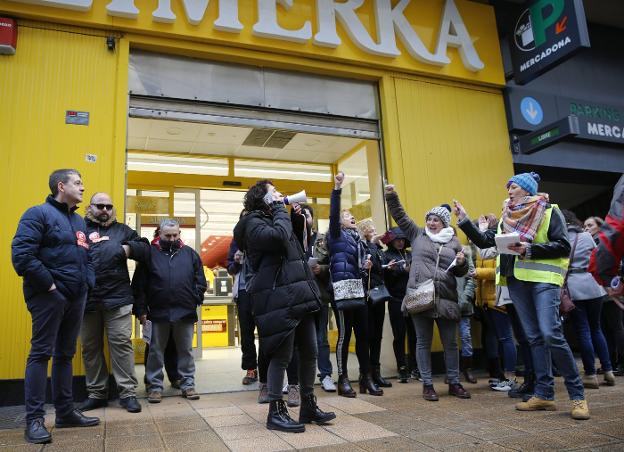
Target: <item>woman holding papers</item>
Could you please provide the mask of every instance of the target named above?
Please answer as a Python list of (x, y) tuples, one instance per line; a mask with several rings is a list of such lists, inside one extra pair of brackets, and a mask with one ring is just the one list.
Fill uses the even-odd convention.
[[(523, 411), (557, 410), (554, 400), (554, 380), (552, 372), (551, 357), (564, 379), (573, 406), (571, 415), (575, 419), (589, 419), (589, 410), (584, 395), (584, 388), (573, 355), (564, 336), (559, 312), (560, 292), (569, 263), (570, 245), (564, 220), (557, 206), (549, 202), (547, 195), (537, 193), (539, 177), (536, 173), (523, 173), (511, 177), (506, 186), (509, 197), (504, 203), (502, 215), (498, 228), (498, 235), (517, 234), (519, 238), (505, 249), (499, 247), (498, 251), (496, 280), (498, 284), (507, 286), (514, 305), (531, 347), (536, 378), (535, 393), (528, 401), (516, 404), (516, 409)], [(454, 209), (459, 221), (458, 226), (463, 230), (473, 243), (481, 248), (491, 247), (503, 241), (496, 239), (496, 231), (490, 229), (481, 233), (472, 223), (462, 205), (456, 200)]]
[(425, 227), (419, 226), (408, 216), (400, 202), (393, 185), (386, 185), (385, 190), (385, 197), (391, 215), (412, 245), (412, 256), (407, 287), (408, 296), (411, 291), (416, 291), (431, 279), (435, 288), (432, 308), (411, 316), (417, 335), (417, 346), (416, 357), (423, 383), (423, 399), (430, 401), (438, 401), (438, 396), (433, 386), (431, 364), (431, 348), (434, 320), (438, 327), (443, 346), (449, 386), (449, 394), (461, 398), (470, 398), (470, 395), (459, 382), (459, 356), (457, 343), (458, 323), (461, 319), (455, 276), (462, 277), (468, 273), (468, 264), (454, 231), (450, 226), (450, 211), (444, 207), (434, 207), (425, 214)]

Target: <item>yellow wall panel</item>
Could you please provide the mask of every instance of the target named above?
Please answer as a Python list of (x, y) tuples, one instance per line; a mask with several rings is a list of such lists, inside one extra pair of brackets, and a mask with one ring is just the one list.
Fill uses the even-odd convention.
[(513, 168), (505, 120), (505, 113), (502, 94), (424, 81), (395, 78), (393, 82), (395, 91), (391, 93), (392, 83), (385, 79), (383, 92), (388, 94), (395, 102), (396, 113), (390, 113), (396, 120), (385, 133), (390, 182), (396, 182), (400, 197), (408, 212), (419, 225), (424, 224), (424, 215), (433, 206), (459, 199), (472, 216), (490, 212), (499, 214), (502, 201), (506, 196), (504, 185), (513, 172)]
[[(23, 299), (20, 280), (12, 268), (10, 256), (10, 240), (14, 235), (19, 218), (28, 207), (43, 202), (49, 191), (47, 184), (49, 174), (55, 169), (65, 167), (77, 168), (82, 174), (86, 189), (85, 201), (77, 213), (84, 215), (84, 206), (95, 191), (111, 191), (118, 206), (123, 213), (125, 138), (128, 46), (122, 40), (115, 53), (107, 50), (104, 37), (86, 33), (55, 30), (48, 24), (44, 30), (36, 24), (21, 25), (19, 32), (19, 47), (17, 55), (0, 57), (0, 137), (0, 176), (5, 182), (5, 214), (0, 226), (0, 235), (9, 239), (0, 249), (0, 297), (3, 307), (3, 314), (0, 318), (0, 379), (23, 379), (30, 338), (30, 317)], [(89, 126), (65, 125), (65, 110), (87, 111), (91, 114)], [(83, 373), (78, 352), (74, 365), (76, 373)], [(96, 154), (97, 160), (94, 164), (86, 162), (86, 154)], [(121, 64), (123, 71), (117, 70)]]

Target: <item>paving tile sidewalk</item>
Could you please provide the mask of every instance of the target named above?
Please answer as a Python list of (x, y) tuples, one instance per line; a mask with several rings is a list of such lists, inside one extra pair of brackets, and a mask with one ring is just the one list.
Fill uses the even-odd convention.
[[(502, 393), (491, 391), (483, 378), (478, 385), (466, 385), (474, 395), (471, 400), (460, 400), (447, 395), (440, 379), (436, 379), (436, 386), (441, 397), (439, 403), (426, 402), (420, 397), (421, 385), (417, 383), (400, 384), (393, 380), (394, 386), (386, 390), (383, 398), (359, 394), (354, 400), (316, 391), (321, 409), (335, 411), (339, 417), (329, 426), (308, 426), (303, 434), (288, 434), (266, 430), (264, 425), (268, 406), (256, 404), (256, 392), (240, 392), (203, 395), (199, 401), (189, 401), (180, 397), (166, 397), (161, 404), (151, 405), (142, 399), (143, 411), (138, 414), (127, 413), (114, 402), (109, 407), (88, 413), (102, 417), (102, 425), (93, 428), (52, 430), (54, 442), (46, 446), (27, 445), (23, 439), (23, 428), (0, 429), (0, 451), (190, 451), (272, 451), (302, 449), (357, 452), (364, 451), (450, 451), (561, 450), (624, 451), (624, 379), (618, 379), (619, 386), (588, 390), (587, 394), (592, 414), (591, 421), (574, 421), (569, 416), (570, 405), (560, 380), (557, 387), (558, 411), (552, 412), (522, 413), (514, 410), (514, 401)], [(46, 417), (47, 426), (53, 425), (53, 413)], [(291, 409), (293, 417), (298, 416), (298, 409)], [(18, 413), (14, 407), (10, 413)]]

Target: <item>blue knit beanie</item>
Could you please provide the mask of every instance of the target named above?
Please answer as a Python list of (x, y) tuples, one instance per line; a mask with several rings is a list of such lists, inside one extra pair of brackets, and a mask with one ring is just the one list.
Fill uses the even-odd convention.
[(517, 184), (520, 187), (526, 191), (532, 196), (536, 195), (538, 188), (538, 184), (541, 179), (539, 175), (533, 171), (529, 173), (523, 173), (515, 175), (509, 180), (506, 186), (507, 188), (513, 183)]

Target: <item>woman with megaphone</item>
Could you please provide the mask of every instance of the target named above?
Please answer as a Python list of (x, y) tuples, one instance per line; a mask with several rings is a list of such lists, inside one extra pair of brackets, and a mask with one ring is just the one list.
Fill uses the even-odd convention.
[[(290, 432), (305, 432), (305, 423), (323, 424), (335, 418), (334, 412), (325, 413), (318, 408), (313, 391), (316, 372), (317, 350), (314, 313), (320, 309), (320, 295), (302, 248), (293, 230), (292, 223), (284, 205), (284, 198), (269, 180), (261, 180), (251, 187), (245, 195), (244, 204), (245, 214), (234, 228), (234, 238), (246, 255), (245, 287), (253, 306), (254, 318), (258, 329), (260, 348), (269, 362), (267, 377), (268, 393), (270, 405), (266, 424), (268, 429)], [(298, 422), (290, 417), (282, 395), (284, 373), (292, 357), (295, 341), (300, 351), (299, 378), (301, 393), (301, 408)]]
[(330, 219), (327, 240), (330, 256), (330, 271), (333, 293), (332, 302), (338, 328), (338, 340), (336, 346), (336, 352), (338, 372), (338, 395), (354, 398), (356, 394), (350, 384), (347, 369), (348, 350), (352, 328), (355, 332), (356, 340), (356, 349), (360, 370), (360, 393), (369, 393), (380, 397), (384, 393), (373, 380), (371, 374), (368, 335), (368, 311), (364, 289), (363, 277), (367, 275), (372, 263), (369, 255), (365, 255), (365, 248), (357, 230), (355, 217), (346, 209), (341, 209), (341, 191), (345, 176), (343, 172), (339, 172), (334, 178), (335, 184), (330, 201)]

